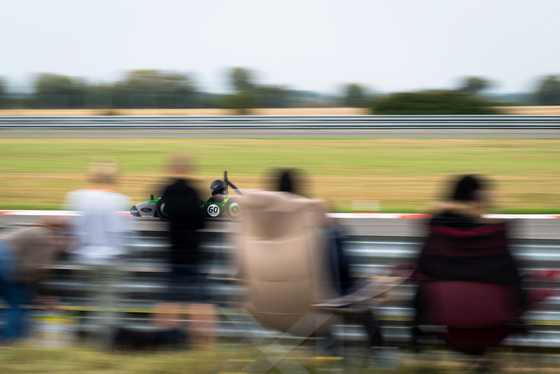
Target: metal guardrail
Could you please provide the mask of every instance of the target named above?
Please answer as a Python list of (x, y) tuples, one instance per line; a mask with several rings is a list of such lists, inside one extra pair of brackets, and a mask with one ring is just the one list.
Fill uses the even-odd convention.
[(454, 115), (450, 116), (418, 115), (370, 115), (364, 116), (357, 115), (353, 116), (69, 116), (65, 117), (45, 116), (12, 116), (0, 117), (0, 130), (108, 130), (205, 130), (245, 130), (272, 131), (291, 130), (365, 131), (387, 130), (398, 131), (423, 130), (468, 131), (479, 130), (508, 130), (527, 131), (544, 130), (553, 131), (560, 130), (560, 116), (547, 115), (537, 116), (503, 115), (488, 116), (484, 115)]
[[(133, 247), (134, 254), (127, 267), (131, 274), (129, 282), (123, 285), (128, 296), (120, 305), (125, 314), (124, 324), (148, 326), (151, 309), (164, 293), (166, 287), (165, 274), (167, 267), (164, 256), (167, 247), (164, 237), (164, 232), (160, 230), (146, 230), (141, 232), (142, 236)], [(366, 277), (383, 274), (393, 263), (413, 261), (418, 251), (420, 239), (413, 237), (381, 237), (360, 235), (350, 236), (347, 243), (348, 251), (354, 265), (354, 271)], [(533, 332), (521, 338), (510, 339), (507, 344), (518, 346), (560, 347), (560, 297), (553, 297), (525, 316)], [(395, 301), (380, 304), (376, 309), (388, 340), (397, 343), (406, 343), (409, 338), (409, 324), (414, 313), (410, 305), (414, 293), (415, 285), (411, 282), (405, 283), (394, 289)], [(48, 283), (70, 308), (87, 313), (91, 305), (83, 293), (85, 280), (82, 275), (82, 268), (70, 263), (62, 262), (53, 266), (55, 277)], [(548, 268), (560, 268), (560, 240), (546, 240), (523, 239), (515, 241), (514, 252), (522, 262), (524, 272)], [(207, 268), (220, 273), (229, 267), (228, 254), (232, 250), (219, 223), (205, 233), (204, 250), (208, 259)], [(213, 299), (217, 302), (231, 301), (232, 296), (241, 294), (244, 290), (236, 285), (213, 282), (211, 289)], [(240, 312), (222, 307), (221, 312), (220, 336), (235, 336), (239, 333), (225, 316), (229, 313), (236, 314)], [(362, 339), (366, 337), (357, 325), (341, 329), (346, 339)], [(88, 330), (87, 322), (81, 326)], [(248, 324), (246, 328), (255, 328)]]
[[(123, 324), (148, 326), (153, 303), (160, 302), (166, 288), (166, 275), (167, 268), (165, 257), (167, 246), (163, 224), (157, 220), (141, 220), (139, 237), (132, 246), (133, 254), (126, 265), (131, 277), (123, 286), (126, 296), (120, 306), (124, 313)], [(393, 263), (413, 261), (419, 250), (421, 238), (414, 236), (402, 236), (403, 232), (390, 234), (385, 229), (385, 236), (374, 235), (381, 230), (363, 229), (364, 225), (371, 221), (368, 215), (340, 215), (339, 222), (348, 226), (349, 235), (347, 246), (356, 273), (366, 277), (383, 274)], [(560, 348), (560, 294), (540, 304), (525, 317), (531, 328), (531, 334), (507, 340), (507, 344), (515, 346)], [(78, 311), (86, 316), (93, 306), (84, 293), (86, 280), (83, 267), (68, 261), (62, 261), (52, 266), (53, 277), (46, 283), (69, 309)], [(413, 315), (410, 305), (415, 287), (414, 282), (406, 282), (394, 289), (395, 300), (377, 306), (376, 310), (389, 341), (403, 344), (409, 340), (409, 325)], [(542, 239), (531, 236), (524, 236), (513, 241), (514, 253), (523, 266), (522, 270), (528, 272), (541, 269), (560, 268), (560, 239)], [(203, 249), (207, 256), (206, 268), (220, 273), (229, 267), (229, 255), (232, 249), (225, 235), (235, 229), (232, 223), (214, 222), (204, 233)], [(211, 295), (216, 302), (228, 301), (234, 296), (242, 293), (243, 289), (236, 285), (212, 282)], [(236, 314), (240, 311), (221, 307), (220, 336), (235, 336), (239, 334), (227, 317), (228, 313)], [(348, 339), (365, 339), (363, 332), (359, 326), (345, 326), (339, 333)], [(8, 222), (40, 218), (45, 212), (30, 212), (28, 216), (11, 217)], [(534, 222), (557, 221), (554, 216), (537, 215)], [(78, 327), (86, 331), (92, 328), (86, 317)], [(394, 216), (390, 221), (405, 221)], [(59, 215), (66, 212), (54, 211)], [(248, 324), (246, 328), (255, 328)]]

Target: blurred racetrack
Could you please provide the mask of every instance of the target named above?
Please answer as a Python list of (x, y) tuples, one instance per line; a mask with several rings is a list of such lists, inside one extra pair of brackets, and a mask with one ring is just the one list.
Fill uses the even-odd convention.
[[(423, 235), (422, 215), (414, 214), (365, 214), (339, 213), (330, 215), (337, 219), (352, 235), (363, 236), (402, 237), (419, 237)], [(520, 214), (518, 215), (495, 215), (493, 216), (511, 220), (514, 228), (512, 234), (514, 238), (523, 239), (541, 239), (560, 240), (560, 215)], [(41, 218), (58, 217), (63, 217), (66, 212), (48, 211), (0, 211), (0, 227), (13, 224), (38, 222)], [(139, 231), (161, 231), (166, 230), (165, 224), (157, 219), (150, 219), (140, 218), (135, 222)], [(215, 221), (212, 230), (218, 227), (227, 231), (234, 229), (231, 222), (223, 221)]]

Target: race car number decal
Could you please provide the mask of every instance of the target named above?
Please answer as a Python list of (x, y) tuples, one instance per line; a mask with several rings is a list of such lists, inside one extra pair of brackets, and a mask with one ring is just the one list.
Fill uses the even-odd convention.
[(220, 210), (219, 206), (215, 204), (212, 204), (208, 206), (207, 211), (208, 215), (212, 217), (215, 217), (219, 215), (220, 211)]

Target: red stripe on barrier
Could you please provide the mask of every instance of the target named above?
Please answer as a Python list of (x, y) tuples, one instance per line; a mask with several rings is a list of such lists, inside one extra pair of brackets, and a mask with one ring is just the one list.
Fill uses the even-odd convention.
[(427, 217), (429, 215), (427, 214), (405, 214), (407, 215), (402, 215), (397, 218), (399, 219), (423, 219)]

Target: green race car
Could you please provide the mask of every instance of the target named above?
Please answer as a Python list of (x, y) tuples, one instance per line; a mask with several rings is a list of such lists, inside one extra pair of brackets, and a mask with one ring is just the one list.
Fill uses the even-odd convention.
[[(239, 220), (239, 203), (235, 197), (228, 197), (228, 187), (232, 187), (238, 195), (242, 195), (238, 188), (227, 178), (227, 171), (224, 171), (224, 180), (216, 180), (211, 183), (212, 197), (206, 202), (201, 201), (200, 206), (206, 216), (210, 218), (223, 218), (233, 221)], [(152, 194), (150, 200), (139, 203), (130, 208), (130, 212), (132, 216), (147, 218), (152, 217), (156, 217), (164, 221), (169, 221), (169, 216), (165, 210), (165, 203), (159, 198), (154, 198)]]

